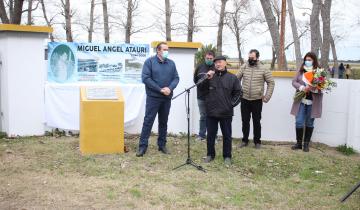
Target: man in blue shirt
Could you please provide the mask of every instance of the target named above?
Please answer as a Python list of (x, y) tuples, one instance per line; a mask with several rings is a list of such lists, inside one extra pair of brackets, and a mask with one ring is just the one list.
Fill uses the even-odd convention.
[(145, 85), (147, 98), (146, 99), (146, 110), (142, 130), (139, 142), (139, 147), (136, 156), (139, 157), (143, 156), (146, 152), (148, 145), (148, 141), (156, 115), (158, 115), (158, 142), (157, 142), (159, 151), (165, 154), (170, 154), (166, 146), (167, 125), (173, 91), (179, 83), (179, 78), (175, 63), (172, 60), (168, 59), (168, 46), (165, 42), (161, 42), (156, 46), (157, 53), (156, 55), (147, 59), (144, 63), (142, 71), (142, 80)]

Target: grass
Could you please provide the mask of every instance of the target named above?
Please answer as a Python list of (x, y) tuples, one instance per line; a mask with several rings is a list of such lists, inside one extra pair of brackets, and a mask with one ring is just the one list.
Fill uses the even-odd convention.
[(136, 158), (135, 153), (138, 140), (136, 136), (129, 136), (126, 141), (130, 149), (129, 153), (117, 155), (104, 155), (82, 156), (79, 151), (79, 139), (71, 137), (34, 137), (15, 139), (0, 139), (0, 207), (6, 209), (360, 209), (360, 191), (355, 192), (344, 204), (338, 201), (356, 183), (360, 180), (360, 154), (347, 156), (325, 145), (315, 144), (308, 153), (291, 151), (288, 145), (265, 144), (260, 151), (250, 147), (240, 150), (234, 146), (240, 142), (234, 140), (233, 157), (233, 165), (229, 168), (225, 168), (221, 154), (221, 141), (217, 146), (218, 155), (213, 163), (207, 164), (200, 163), (206, 152), (206, 143), (192, 141), (192, 159), (207, 169), (207, 174), (187, 166), (173, 172), (172, 168), (186, 162), (186, 142), (184, 138), (172, 136), (168, 138), (168, 147), (172, 150), (172, 155), (161, 155), (156, 148), (156, 137), (152, 137), (147, 154), (141, 158)]
[(344, 154), (345, 155), (352, 155), (356, 154), (356, 151), (351, 147), (347, 147), (347, 145), (341, 145), (337, 147), (336, 150)]

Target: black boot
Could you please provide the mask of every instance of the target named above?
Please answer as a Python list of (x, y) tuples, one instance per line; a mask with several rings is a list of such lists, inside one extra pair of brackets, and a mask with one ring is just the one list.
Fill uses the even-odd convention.
[(314, 128), (312, 127), (306, 127), (305, 129), (304, 144), (303, 151), (305, 152), (309, 152), (309, 145), (313, 131)]
[(301, 151), (302, 147), (302, 142), (304, 129), (302, 128), (296, 128), (296, 137), (297, 143), (291, 147), (292, 150), (296, 150), (300, 149)]

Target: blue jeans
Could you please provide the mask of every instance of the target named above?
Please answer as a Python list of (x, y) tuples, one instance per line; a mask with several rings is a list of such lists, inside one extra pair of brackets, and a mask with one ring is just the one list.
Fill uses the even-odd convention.
[(314, 118), (311, 118), (311, 115), (312, 105), (306, 105), (302, 103), (301, 102), (298, 113), (295, 118), (296, 120), (296, 128), (303, 128), (305, 124), (306, 127), (314, 127)]
[(199, 125), (199, 137), (204, 138), (206, 138), (206, 109), (205, 100), (198, 99), (198, 104), (200, 116)]
[(146, 108), (144, 120), (141, 134), (139, 144), (139, 149), (144, 149), (146, 150), (148, 146), (148, 140), (150, 136), (152, 127), (155, 119), (156, 115), (158, 115), (158, 139), (157, 143), (159, 148), (164, 147), (166, 144), (167, 127), (168, 117), (171, 105), (171, 99), (165, 98), (159, 98), (147, 96), (146, 101)]

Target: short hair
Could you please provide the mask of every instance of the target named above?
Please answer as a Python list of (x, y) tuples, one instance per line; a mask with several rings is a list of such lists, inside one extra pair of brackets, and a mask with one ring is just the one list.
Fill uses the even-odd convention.
[(213, 50), (209, 50), (205, 52), (205, 57), (206, 55), (210, 55), (214, 57), (215, 57), (215, 52)]
[(259, 58), (260, 56), (259, 51), (256, 49), (251, 49), (249, 53), (249, 54), (254, 53), (256, 54), (256, 58)]
[(165, 42), (159, 42), (156, 47), (157, 51), (160, 50), (161, 50), (161, 45), (167, 45), (167, 43)]

